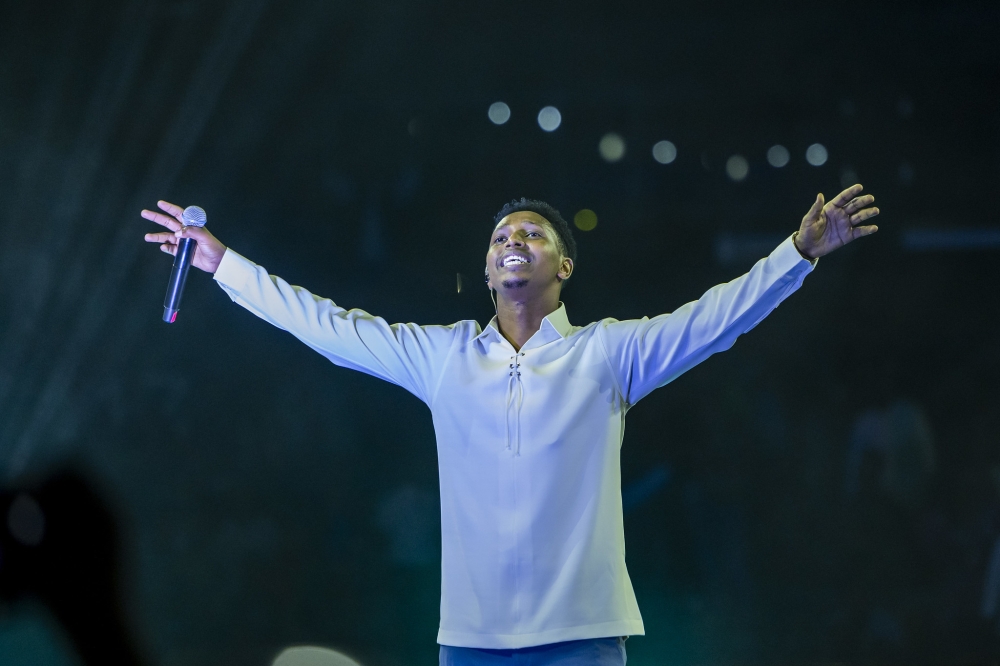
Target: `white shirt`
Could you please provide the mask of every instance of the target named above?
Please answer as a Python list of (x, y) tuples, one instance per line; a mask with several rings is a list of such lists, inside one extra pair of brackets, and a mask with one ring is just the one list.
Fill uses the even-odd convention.
[(449, 326), (394, 325), (360, 310), (347, 310), (300, 287), (292, 286), (230, 250), (226, 253), (214, 277), (236, 302), (268, 322), (288, 331), (337, 365), (359, 370), (402, 386), (430, 406), (436, 434), (440, 480), (442, 540), (442, 587), (439, 644), (484, 648), (517, 648), (578, 639), (644, 634), (644, 628), (625, 563), (619, 455), (627, 410), (651, 391), (667, 383), (716, 352), (726, 350), (798, 287), (815, 264), (801, 258), (790, 238), (742, 277), (714, 288), (670, 314), (630, 321), (604, 320), (581, 327), (570, 325), (563, 305), (549, 315), (518, 353), (498, 331), (496, 318), (482, 331), (476, 321), (461, 321)]

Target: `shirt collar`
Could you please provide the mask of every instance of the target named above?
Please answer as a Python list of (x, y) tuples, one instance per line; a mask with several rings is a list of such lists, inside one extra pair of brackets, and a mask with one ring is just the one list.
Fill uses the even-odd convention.
[[(564, 303), (560, 301), (557, 309), (544, 318), (539, 329), (528, 341), (524, 346), (529, 348), (536, 347), (560, 339), (565, 339), (572, 330), (572, 326), (568, 320)], [(499, 330), (498, 317), (494, 316), (483, 331), (475, 339), (485, 341), (489, 338), (500, 340), (504, 339)]]

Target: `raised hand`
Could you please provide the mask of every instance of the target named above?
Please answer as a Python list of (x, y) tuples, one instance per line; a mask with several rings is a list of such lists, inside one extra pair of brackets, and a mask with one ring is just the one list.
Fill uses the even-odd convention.
[(144, 218), (167, 228), (168, 232), (149, 233), (144, 236), (145, 242), (160, 243), (160, 250), (174, 256), (178, 248), (177, 243), (180, 238), (190, 238), (196, 241), (197, 245), (192, 262), (193, 266), (210, 273), (215, 273), (225, 253), (227, 248), (204, 227), (184, 227), (182, 216), (184, 208), (162, 200), (157, 202), (157, 206), (167, 214), (144, 209), (139, 214)]
[(879, 214), (879, 208), (869, 206), (875, 201), (872, 195), (858, 196), (863, 188), (859, 183), (843, 191), (829, 203), (824, 203), (823, 193), (818, 194), (816, 201), (803, 219), (795, 238), (795, 244), (800, 253), (811, 258), (821, 257), (858, 238), (877, 232), (878, 226), (861, 224), (867, 220)]

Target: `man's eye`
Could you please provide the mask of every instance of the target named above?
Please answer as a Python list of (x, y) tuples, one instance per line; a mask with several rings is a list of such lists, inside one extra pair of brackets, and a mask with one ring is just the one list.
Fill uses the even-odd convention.
[(494, 241), (494, 243), (498, 243), (503, 241), (505, 239), (501, 236), (498, 236)]

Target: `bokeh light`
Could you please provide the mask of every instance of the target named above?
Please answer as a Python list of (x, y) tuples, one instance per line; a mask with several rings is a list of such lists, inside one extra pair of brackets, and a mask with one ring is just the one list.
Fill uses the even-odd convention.
[(598, 147), (601, 157), (605, 160), (612, 163), (619, 161), (624, 157), (626, 149), (625, 141), (619, 134), (612, 132), (604, 135), (601, 139)]
[(537, 120), (540, 127), (547, 132), (551, 132), (557, 129), (561, 123), (561, 114), (557, 108), (553, 106), (546, 106), (541, 109), (538, 115)]
[(790, 160), (790, 152), (783, 145), (777, 144), (768, 149), (766, 156), (769, 164), (776, 168), (784, 167)]
[(807, 148), (806, 155), (806, 159), (808, 163), (814, 166), (820, 166), (826, 163), (828, 156), (827, 149), (822, 144), (814, 143)]
[(670, 164), (677, 158), (677, 151), (676, 146), (670, 141), (666, 140), (662, 140), (654, 144), (652, 151), (654, 160), (661, 164)]
[(574, 225), (579, 229), (583, 231), (589, 231), (594, 229), (597, 225), (597, 216), (595, 212), (589, 209), (583, 209), (574, 214)]
[(734, 181), (739, 182), (745, 179), (749, 172), (749, 162), (741, 155), (737, 154), (732, 156), (727, 160), (725, 169), (728, 176)]
[(495, 124), (501, 125), (507, 122), (511, 115), (510, 107), (504, 102), (499, 101), (494, 103), (489, 107), (488, 114), (489, 119)]

